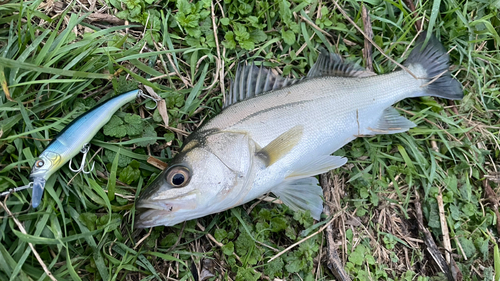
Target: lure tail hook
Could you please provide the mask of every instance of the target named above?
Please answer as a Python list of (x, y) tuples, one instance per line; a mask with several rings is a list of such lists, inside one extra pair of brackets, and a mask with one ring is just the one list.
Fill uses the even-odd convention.
[(89, 171), (85, 171), (84, 168), (86, 158), (88, 153), (90, 149), (90, 145), (89, 143), (85, 143), (80, 151), (82, 154), (83, 152), (82, 160), (81, 164), (79, 168), (75, 169), (72, 168), (72, 160), (71, 158), (68, 166), (71, 171), (76, 173), (81, 172), (85, 174), (88, 174), (92, 172), (94, 168), (95, 164), (95, 162), (92, 163), (92, 166), (90, 170)]
[(140, 89), (137, 95), (139, 97), (141, 97), (145, 99), (149, 99), (153, 101), (154, 101), (155, 105), (154, 107), (150, 108), (146, 106), (147, 109), (151, 110), (155, 109), (158, 105), (158, 102), (161, 100), (145, 93), (141, 90)]

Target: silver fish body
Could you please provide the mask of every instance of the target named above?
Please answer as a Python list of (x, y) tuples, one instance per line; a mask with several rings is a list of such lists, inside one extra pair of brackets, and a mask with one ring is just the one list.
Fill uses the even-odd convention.
[(288, 80), (274, 75), (268, 70), (250, 65), (239, 69), (225, 108), (222, 112), (192, 134), (181, 151), (173, 160), (173, 165), (164, 171), (147, 189), (141, 196), (136, 206), (139, 211), (136, 227), (150, 227), (158, 225), (173, 225), (183, 221), (222, 211), (245, 203), (271, 191), (293, 210), (310, 210), (313, 217), (318, 220), (322, 210), (322, 190), (313, 176), (341, 166), (348, 160), (331, 154), (357, 137), (365, 135), (389, 134), (407, 131), (416, 125), (400, 115), (391, 105), (405, 98), (431, 95), (451, 99), (460, 99), (463, 95), (460, 84), (447, 73), (448, 57), (437, 39), (432, 38), (425, 48), (416, 47), (407, 60), (406, 66), (419, 80), (404, 70), (378, 76), (343, 62), (336, 55), (322, 54), (306, 79), (298, 80)]

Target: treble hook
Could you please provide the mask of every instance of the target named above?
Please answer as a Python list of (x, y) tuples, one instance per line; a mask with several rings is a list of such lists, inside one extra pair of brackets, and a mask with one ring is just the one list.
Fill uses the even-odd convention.
[(90, 145), (89, 143), (85, 143), (80, 151), (82, 153), (83, 153), (81, 165), (79, 168), (75, 169), (72, 168), (72, 159), (70, 159), (69, 166), (68, 164), (70, 170), (73, 172), (78, 173), (76, 172), (81, 172), (85, 174), (88, 174), (92, 172), (94, 168), (95, 162), (93, 162), (90, 171), (85, 171), (84, 168), (86, 157), (90, 149)]
[(155, 98), (152, 96), (145, 93), (141, 90), (140, 89), (137, 96), (146, 99), (152, 99), (150, 100), (154, 101), (155, 105), (154, 107), (150, 108), (146, 106), (145, 107), (150, 110), (151, 110), (155, 109), (158, 105), (158, 102), (162, 99)]

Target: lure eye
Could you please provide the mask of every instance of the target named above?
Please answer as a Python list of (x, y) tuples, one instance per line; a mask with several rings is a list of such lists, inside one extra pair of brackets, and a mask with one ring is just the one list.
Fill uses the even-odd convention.
[(189, 183), (190, 177), (190, 172), (186, 167), (180, 166), (174, 166), (167, 172), (166, 179), (169, 184), (174, 187), (183, 187)]
[(38, 169), (39, 168), (43, 167), (45, 163), (44, 162), (43, 160), (39, 160), (37, 161), (36, 161), (35, 165)]

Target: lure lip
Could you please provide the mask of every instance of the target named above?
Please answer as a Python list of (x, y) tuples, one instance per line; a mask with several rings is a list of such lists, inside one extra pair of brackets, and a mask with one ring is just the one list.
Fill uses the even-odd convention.
[(45, 178), (41, 177), (32, 177), (29, 179), (33, 182), (32, 189), (32, 204), (33, 208), (37, 208), (40, 205), (42, 198), (46, 182)]

